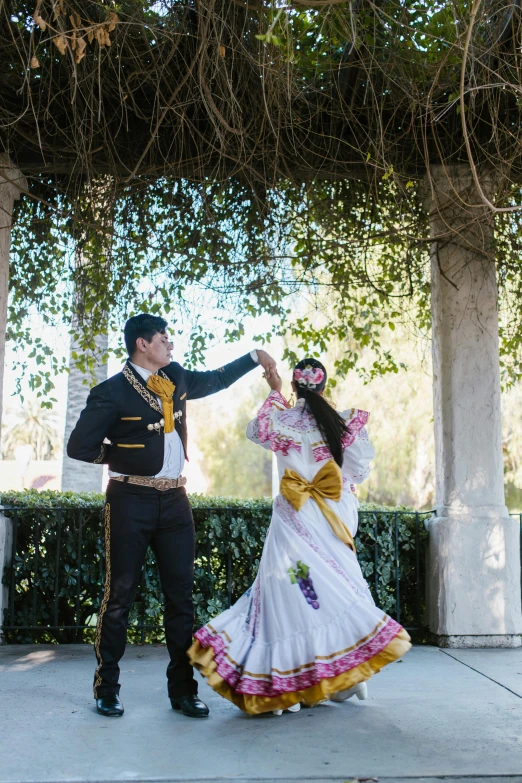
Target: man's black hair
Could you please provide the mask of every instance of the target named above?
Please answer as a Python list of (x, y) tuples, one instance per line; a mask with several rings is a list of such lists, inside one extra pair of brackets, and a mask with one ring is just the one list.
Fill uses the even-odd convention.
[(167, 321), (161, 317), (143, 313), (127, 319), (124, 329), (124, 338), (127, 352), (130, 358), (136, 353), (136, 340), (140, 337), (150, 343), (155, 333), (164, 333), (167, 326)]

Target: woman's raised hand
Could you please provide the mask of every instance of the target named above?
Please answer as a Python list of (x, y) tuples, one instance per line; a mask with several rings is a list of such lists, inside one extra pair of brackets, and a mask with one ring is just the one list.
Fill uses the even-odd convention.
[(265, 372), (271, 371), (276, 368), (276, 363), (274, 359), (265, 350), (257, 348), (257, 352), (258, 362)]
[(273, 367), (265, 370), (264, 376), (267, 382), (271, 389), (280, 392), (282, 387), (282, 380), (278, 373), (277, 368)]

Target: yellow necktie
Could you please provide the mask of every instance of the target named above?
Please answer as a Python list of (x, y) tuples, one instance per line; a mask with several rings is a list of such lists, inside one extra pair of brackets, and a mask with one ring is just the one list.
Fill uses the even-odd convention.
[(169, 433), (174, 431), (173, 401), (172, 396), (176, 387), (172, 382), (157, 375), (151, 375), (148, 380), (147, 384), (147, 388), (159, 397), (162, 403), (164, 423), (164, 432)]
[(280, 489), (281, 494), (289, 501), (296, 511), (300, 510), (310, 497), (315, 501), (325, 516), (336, 536), (355, 552), (355, 545), (350, 531), (340, 518), (327, 504), (325, 498), (338, 501), (341, 496), (343, 483), (341, 470), (335, 461), (330, 460), (319, 470), (312, 482), (308, 482), (296, 472), (287, 468), (281, 480)]

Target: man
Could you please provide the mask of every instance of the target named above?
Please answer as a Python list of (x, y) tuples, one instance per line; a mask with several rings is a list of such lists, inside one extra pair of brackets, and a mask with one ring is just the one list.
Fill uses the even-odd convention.
[(226, 388), (260, 363), (269, 375), (276, 363), (264, 350), (253, 351), (215, 371), (199, 372), (186, 370), (170, 358), (173, 348), (166, 331), (167, 321), (157, 316), (142, 314), (129, 319), (125, 325), (124, 336), (129, 359), (122, 371), (92, 389), (67, 446), (68, 457), (91, 463), (108, 463), (110, 479), (107, 490), (104, 518), (106, 569), (105, 585), (95, 636), (95, 650), (98, 664), (94, 679), (94, 693), (98, 713), (107, 716), (122, 716), (124, 711), (119, 695), (119, 662), (125, 650), (128, 619), (148, 546), (154, 551), (165, 599), (164, 624), (170, 660), (167, 671), (168, 691), (172, 707), (191, 717), (207, 717), (209, 708), (197, 697), (197, 684), (186, 654), (192, 642), (193, 618), (194, 525), (182, 471), (187, 452), (186, 400), (201, 398)]

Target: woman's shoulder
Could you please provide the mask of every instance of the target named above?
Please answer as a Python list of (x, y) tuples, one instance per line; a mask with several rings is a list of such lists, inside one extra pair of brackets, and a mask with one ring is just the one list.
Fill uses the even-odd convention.
[(370, 414), (366, 411), (356, 408), (352, 408), (340, 412), (340, 414), (347, 424), (346, 431), (342, 438), (342, 444), (344, 450), (353, 444), (356, 439), (367, 439), (368, 435), (365, 427), (368, 421)]
[(275, 420), (280, 428), (304, 433), (313, 431), (317, 429), (317, 424), (315, 418), (309, 410), (299, 404), (295, 406), (283, 409), (277, 411), (274, 416)]

